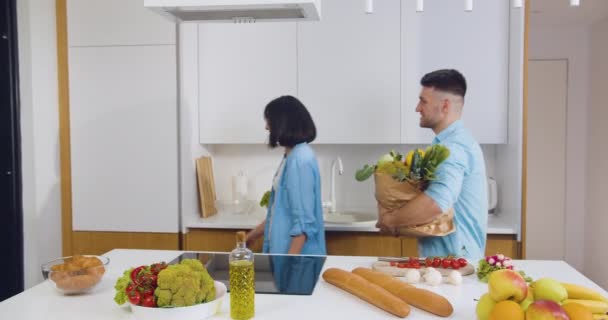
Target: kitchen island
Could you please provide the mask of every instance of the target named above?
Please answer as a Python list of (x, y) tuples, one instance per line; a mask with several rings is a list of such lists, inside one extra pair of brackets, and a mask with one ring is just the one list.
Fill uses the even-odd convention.
[[(128, 307), (118, 306), (113, 302), (115, 280), (121, 276), (123, 271), (131, 267), (161, 261), (171, 261), (183, 252), (177, 251), (115, 249), (103, 255), (111, 259), (107, 272), (98, 286), (89, 294), (74, 296), (64, 296), (56, 292), (48, 282), (44, 282), (0, 303), (0, 319), (38, 320), (43, 319), (77, 320), (86, 319), (135, 319)], [(330, 285), (320, 277), (313, 294), (308, 296), (268, 295), (257, 294), (255, 298), (256, 319), (399, 319), (367, 303), (346, 292)], [(419, 286), (433, 291), (446, 297), (454, 305), (454, 314), (448, 319), (475, 319), (475, 300), (487, 291), (487, 285), (478, 281), (475, 275), (464, 277), (462, 285), (458, 286), (443, 284), (437, 287)], [(550, 277), (566, 282), (574, 283), (598, 290), (604, 295), (608, 295), (605, 291), (563, 261), (529, 261), (515, 261), (515, 268), (523, 270), (533, 278)], [(334, 267), (350, 270), (356, 267), (370, 267), (376, 257), (358, 257), (328, 256), (323, 269)], [(413, 307), (408, 319), (443, 319)], [(229, 319), (229, 296), (222, 303), (221, 311), (212, 319)]]

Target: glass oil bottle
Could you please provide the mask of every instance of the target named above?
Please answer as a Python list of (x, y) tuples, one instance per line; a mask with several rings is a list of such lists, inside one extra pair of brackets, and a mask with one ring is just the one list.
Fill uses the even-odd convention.
[(246, 320), (252, 318), (254, 315), (255, 285), (254, 280), (254, 257), (253, 252), (246, 247), (246, 236), (245, 232), (239, 231), (236, 235), (236, 247), (231, 253), (229, 257), (229, 273), (230, 307), (230, 315), (232, 319), (239, 320)]

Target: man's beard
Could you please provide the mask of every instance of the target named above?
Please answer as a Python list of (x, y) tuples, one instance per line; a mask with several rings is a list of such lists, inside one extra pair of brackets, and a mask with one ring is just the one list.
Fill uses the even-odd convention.
[(437, 121), (433, 121), (428, 119), (425, 119), (421, 118), (419, 122), (419, 126), (422, 128), (429, 128), (431, 129), (435, 127)]

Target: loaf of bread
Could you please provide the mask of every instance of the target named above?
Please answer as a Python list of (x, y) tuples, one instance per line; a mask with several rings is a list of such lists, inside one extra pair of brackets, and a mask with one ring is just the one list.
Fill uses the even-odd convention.
[(449, 317), (453, 312), (453, 307), (449, 301), (444, 297), (428, 290), (417, 288), (386, 274), (367, 268), (356, 268), (351, 272), (385, 289), (403, 301), (416, 307), (442, 317)]
[(325, 281), (342, 289), (396, 316), (403, 318), (409, 315), (410, 311), (409, 305), (381, 287), (353, 273), (337, 268), (330, 268), (325, 271), (322, 276)]
[(78, 255), (75, 256), (65, 259), (64, 263), (52, 266), (49, 278), (56, 283), (56, 287), (67, 292), (75, 292), (93, 287), (95, 285), (100, 281), (105, 271), (102, 261), (95, 257), (89, 257)]

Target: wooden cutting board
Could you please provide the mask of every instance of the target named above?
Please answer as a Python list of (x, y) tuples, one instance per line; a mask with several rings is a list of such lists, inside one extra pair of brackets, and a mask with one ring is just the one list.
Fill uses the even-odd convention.
[(213, 215), (217, 213), (217, 209), (215, 205), (216, 199), (215, 185), (214, 180), (212, 162), (211, 157), (202, 157), (196, 160), (197, 182), (199, 194), (200, 212), (201, 217), (205, 218)]
[[(389, 261), (377, 261), (372, 264), (372, 269), (396, 277), (404, 277), (407, 272), (411, 268), (400, 268), (396, 266), (391, 266)], [(475, 267), (471, 264), (469, 262), (466, 266), (457, 270), (459, 272), (464, 276), (470, 275), (475, 273)], [(455, 269), (437, 268), (433, 268), (440, 272), (444, 276), (448, 276), (450, 272)], [(416, 269), (422, 272), (427, 268), (421, 267), (420, 269)]]

